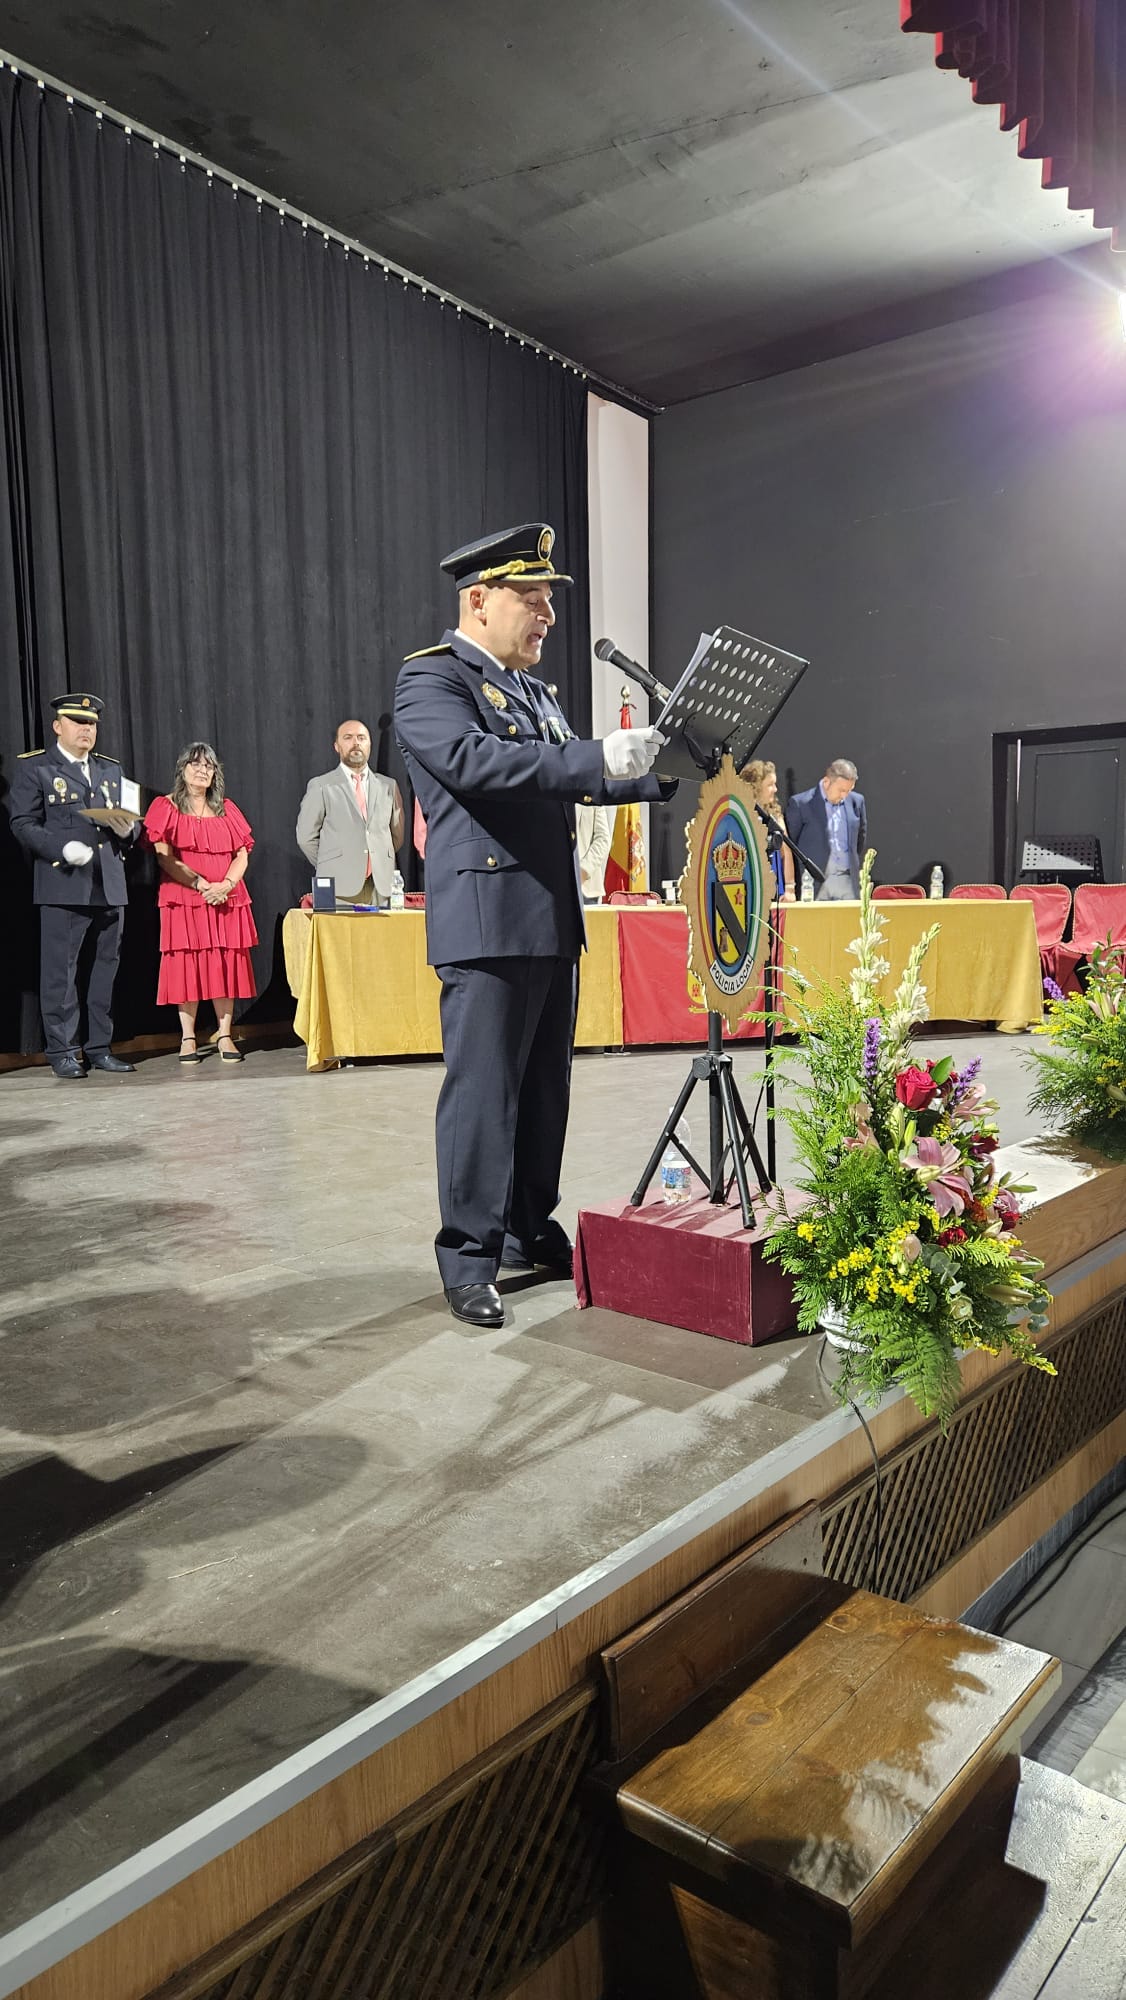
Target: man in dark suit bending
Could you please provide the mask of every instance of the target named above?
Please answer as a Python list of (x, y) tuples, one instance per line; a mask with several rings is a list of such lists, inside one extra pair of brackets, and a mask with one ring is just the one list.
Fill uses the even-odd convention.
[(825, 878), (816, 891), (818, 900), (845, 900), (858, 897), (861, 864), (868, 844), (864, 795), (856, 791), (857, 767), (848, 759), (832, 760), (818, 786), (791, 796), (784, 813), (790, 838), (823, 872)]
[(573, 808), (670, 798), (677, 785), (649, 775), (662, 740), (654, 728), (614, 731), (599, 742), (576, 739), (552, 691), (538, 676), (543, 644), (555, 620), (552, 591), (573, 581), (553, 564), (554, 532), (542, 522), (511, 529), (456, 550), (440, 565), (459, 590), (459, 623), (435, 646), (409, 657), (398, 676), (394, 725), (410, 779), (426, 820), (427, 953), (442, 982), (441, 1017), (446, 1074), (437, 1109), (436, 1131), (441, 1225), (435, 1248), (446, 1296), (454, 1316), (481, 1326), (499, 1326), (504, 1312), (495, 1281), (500, 1263), (571, 1269), (571, 1242), (554, 1218), (567, 1120), (577, 991), (577, 960), (586, 940)]

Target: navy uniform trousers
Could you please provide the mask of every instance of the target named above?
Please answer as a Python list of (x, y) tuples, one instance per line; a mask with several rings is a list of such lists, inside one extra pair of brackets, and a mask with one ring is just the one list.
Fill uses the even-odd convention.
[(507, 1235), (514, 1243), (528, 1248), (543, 1231), (557, 1206), (568, 1111), (578, 980), (574, 958), (518, 957), (439, 965), (441, 1025), (446, 1074), (437, 1105), (436, 1134), (441, 1228), (434, 1247), (445, 1288), (493, 1280)]
[(48, 1058), (53, 1059), (82, 1050), (83, 1042), (80, 1032), (79, 963), (86, 946), (90, 962), (85, 994), (87, 1025), (84, 1047), (89, 1054), (108, 1053), (112, 1036), (112, 996), (119, 958), (125, 908), (107, 905), (104, 900), (82, 905), (42, 905), (41, 912), (40, 1004)]

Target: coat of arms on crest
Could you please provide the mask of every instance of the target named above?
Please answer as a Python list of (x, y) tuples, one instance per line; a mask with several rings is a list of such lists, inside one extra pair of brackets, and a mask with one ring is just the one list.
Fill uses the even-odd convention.
[(724, 758), (719, 773), (701, 786), (697, 814), (687, 829), (688, 863), (682, 891), (689, 915), (689, 969), (700, 980), (708, 1010), (723, 1014), (731, 1028), (758, 1003), (768, 940), (767, 912), (773, 886), (764, 826), (756, 815), (752, 788), (737, 776), (732, 759)]

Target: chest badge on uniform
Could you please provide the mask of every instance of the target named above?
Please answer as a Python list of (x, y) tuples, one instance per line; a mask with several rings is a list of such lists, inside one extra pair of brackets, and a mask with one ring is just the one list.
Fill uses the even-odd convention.
[(482, 688), (482, 692), (484, 696), (497, 711), (503, 711), (507, 709), (508, 705), (506, 698), (492, 683), (484, 682)]
[(60, 797), (65, 798), (67, 794), (68, 788), (67, 781), (61, 776), (57, 776), (53, 781), (53, 789)]

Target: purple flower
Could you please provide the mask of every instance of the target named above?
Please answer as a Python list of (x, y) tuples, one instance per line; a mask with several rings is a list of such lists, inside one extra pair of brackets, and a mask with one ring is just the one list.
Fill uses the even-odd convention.
[(881, 1023), (879, 1017), (872, 1017), (866, 1022), (862, 1059), (862, 1074), (866, 1080), (871, 1080), (876, 1073), (881, 1035)]
[(979, 1056), (973, 1058), (958, 1075), (958, 1088), (959, 1094), (975, 1081), (980, 1071), (982, 1064), (982, 1060)]
[(1045, 997), (1051, 1001), (1062, 1001), (1065, 997), (1062, 989), (1055, 980), (1046, 976), (1043, 980), (1043, 989)]

